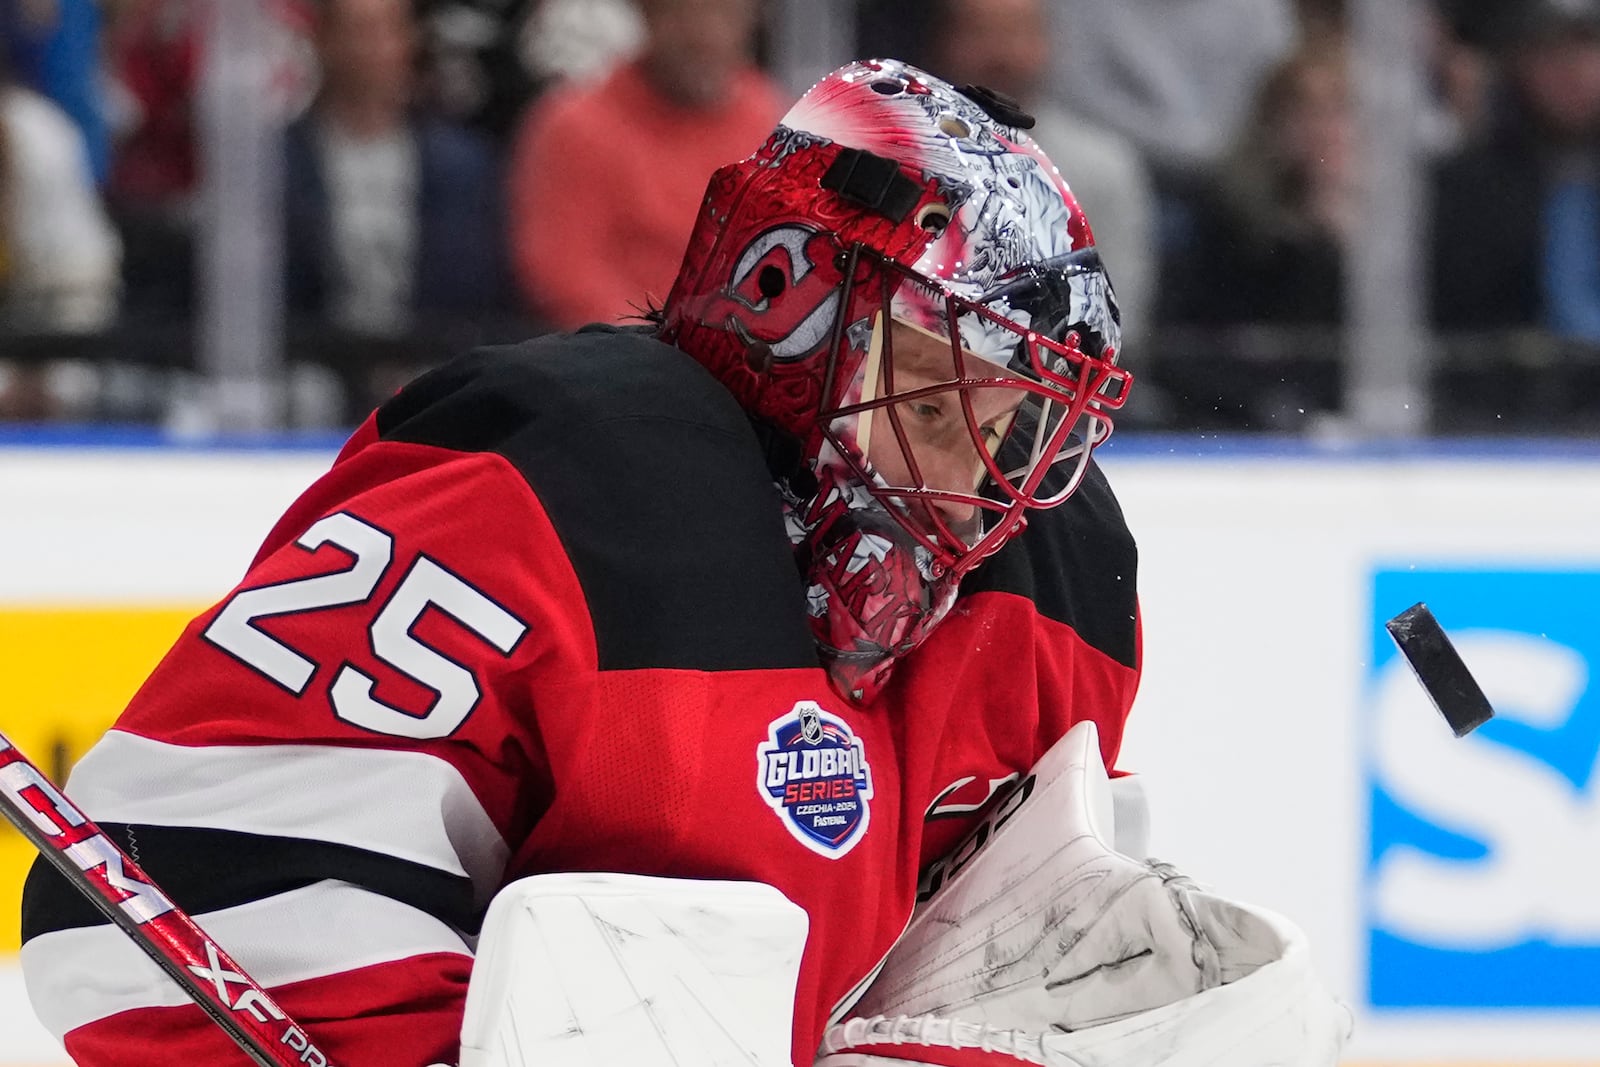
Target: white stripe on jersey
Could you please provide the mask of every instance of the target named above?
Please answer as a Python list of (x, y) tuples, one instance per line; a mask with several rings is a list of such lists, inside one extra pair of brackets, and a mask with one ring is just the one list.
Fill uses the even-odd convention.
[(452, 764), (426, 753), (323, 745), (179, 746), (112, 729), (74, 767), (66, 793), (96, 821), (207, 828), (338, 843), (418, 863), (471, 879), (478, 904), (484, 904), (500, 884), (509, 849), (467, 782)]
[[(445, 924), (414, 908), (343, 882), (325, 881), (258, 901), (193, 917), (199, 925), (262, 986), (274, 987), (430, 953), (471, 954), (462, 937)], [(33, 938), (23, 946), (21, 957), (28, 996), (43, 1025), (58, 1038), (73, 1029), (126, 1010), (190, 1004), (188, 996), (116, 926), (103, 925), (52, 932)]]

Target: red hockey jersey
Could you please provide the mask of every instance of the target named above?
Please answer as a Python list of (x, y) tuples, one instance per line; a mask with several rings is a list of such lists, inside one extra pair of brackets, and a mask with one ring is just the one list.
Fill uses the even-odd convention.
[[(762, 881), (780, 888), (811, 917), (795, 1012), (794, 1063), (808, 1065), (832, 1008), (870, 971), (906, 924), (921, 870), (955, 843), (979, 810), (1078, 720), (1095, 719), (1111, 764), (1138, 678), (1133, 542), (1098, 471), (1064, 507), (1038, 515), (1025, 533), (966, 580), (958, 606), (866, 709), (839, 699), (818, 664), (806, 622), (804, 596), (762, 451), (741, 409), (697, 363), (640, 332), (592, 330), (474, 354), (420, 378), (374, 414), (272, 531), (237, 590), (191, 624), (115, 725), (73, 772), (68, 793), (300, 1021), (340, 1067), (452, 1062), (471, 962), (469, 943), (496, 888), (530, 873), (587, 870)], [(231, 1062), (227, 1039), (83, 900), (41, 864), (25, 891), (23, 966), (36, 1009), (87, 1067)]]

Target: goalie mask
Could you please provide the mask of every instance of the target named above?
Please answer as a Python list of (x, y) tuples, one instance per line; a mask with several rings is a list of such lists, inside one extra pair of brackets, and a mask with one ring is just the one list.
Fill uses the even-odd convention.
[(714, 174), (663, 317), (662, 337), (701, 361), (732, 391), (764, 434), (802, 572), (818, 651), (842, 694), (867, 703), (885, 683), (894, 661), (921, 642), (953, 604), (959, 579), (1022, 530), (1028, 509), (1060, 505), (1076, 489), (1131, 380), (1116, 364), (1120, 316), (1086, 218), (1057, 170), (1021, 129), (1031, 119), (983, 89), (961, 91), (904, 63), (871, 60), (846, 66), (814, 85), (755, 154)]

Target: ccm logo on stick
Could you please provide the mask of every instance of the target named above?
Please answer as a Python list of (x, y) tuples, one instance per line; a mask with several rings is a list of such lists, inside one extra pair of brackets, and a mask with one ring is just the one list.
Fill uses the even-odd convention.
[[(82, 870), (88, 873), (102, 867), (105, 882), (126, 896), (119, 905), (135, 922), (145, 923), (172, 910), (174, 905), (160, 890), (128, 873), (116, 848), (101, 834), (96, 834), (61, 850)], [(72, 828), (84, 825), (86, 821), (45, 777), (29, 764), (13, 762), (0, 768), (0, 790), (12, 799), (41, 833), (53, 838), (63, 837)]]

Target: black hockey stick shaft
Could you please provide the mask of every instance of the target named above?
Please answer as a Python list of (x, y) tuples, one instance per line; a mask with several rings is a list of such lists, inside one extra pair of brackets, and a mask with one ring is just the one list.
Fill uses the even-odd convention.
[[(329, 1067), (327, 1058), (254, 980), (243, 970), (24, 755), (0, 733), (0, 812), (72, 886), (118, 927), (216, 1023), (258, 1067)], [(236, 998), (229, 986), (240, 988)]]

